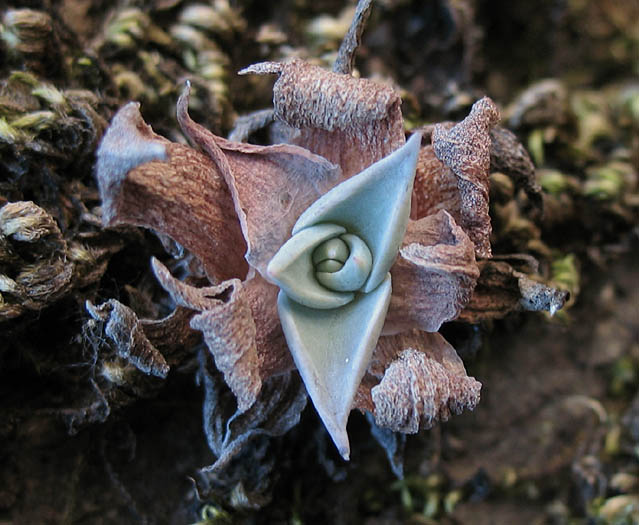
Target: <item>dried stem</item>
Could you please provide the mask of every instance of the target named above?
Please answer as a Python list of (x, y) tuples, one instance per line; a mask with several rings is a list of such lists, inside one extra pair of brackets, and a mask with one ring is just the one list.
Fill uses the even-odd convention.
[(274, 121), (275, 115), (274, 109), (270, 108), (268, 109), (258, 110), (247, 115), (241, 116), (236, 119), (234, 126), (228, 137), (230, 141), (243, 142), (247, 142), (250, 135), (266, 127)]
[(354, 66), (354, 59), (356, 51), (361, 42), (361, 37), (372, 8), (372, 0), (359, 0), (352, 23), (342, 42), (338, 51), (338, 54), (333, 66), (333, 73), (351, 74)]

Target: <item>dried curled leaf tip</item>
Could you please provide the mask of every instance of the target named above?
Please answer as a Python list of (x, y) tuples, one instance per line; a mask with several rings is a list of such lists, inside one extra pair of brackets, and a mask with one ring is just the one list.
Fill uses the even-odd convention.
[(345, 178), (355, 175), (377, 161), (389, 155), (405, 143), (400, 93), (392, 87), (372, 80), (355, 78), (348, 74), (335, 73), (295, 58), (282, 63), (264, 62), (245, 69), (241, 73), (278, 73), (279, 77), (273, 88), (273, 101), (276, 117), (299, 132), (292, 141), (340, 166)]
[(488, 199), (491, 142), (490, 131), (499, 121), (499, 110), (490, 98), (485, 97), (474, 104), (468, 117), (451, 128), (439, 124), (435, 126), (432, 135), (433, 148), (437, 157), (454, 172), (458, 179), (457, 183), (461, 198), (461, 223), (475, 245), (475, 249), (477, 257), (491, 257), (490, 239), (491, 227), (489, 214)]
[(468, 116), (461, 122), (449, 129), (440, 124), (435, 125), (432, 135), (432, 141), (437, 155), (442, 161), (456, 172), (473, 174), (477, 169), (486, 170), (490, 167), (490, 139), (487, 134), (500, 120), (499, 110), (493, 101), (487, 96), (474, 103)]
[(109, 174), (111, 184), (121, 182), (132, 169), (153, 160), (167, 160), (166, 148), (167, 140), (155, 134), (150, 126), (143, 119), (140, 113), (140, 104), (136, 102), (130, 102), (116, 113), (107, 131), (97, 152), (98, 161), (97, 165), (98, 183), (103, 184), (107, 183), (101, 175), (105, 172)]
[(258, 74), (280, 74), (284, 66), (282, 63), (274, 62), (268, 62), (263, 62), (251, 65), (239, 71), (237, 75)]

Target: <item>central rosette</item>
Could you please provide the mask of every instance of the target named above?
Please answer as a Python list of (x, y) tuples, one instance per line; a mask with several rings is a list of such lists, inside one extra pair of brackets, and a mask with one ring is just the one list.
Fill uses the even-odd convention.
[(315, 276), (320, 284), (333, 291), (345, 292), (356, 291), (363, 286), (370, 273), (372, 265), (372, 254), (364, 241), (356, 235), (347, 233), (322, 243), (313, 251), (312, 258), (315, 270)]
[(347, 459), (349, 451), (346, 424), (356, 390), (366, 369), (383, 326), (391, 295), (391, 277), (389, 271), (398, 253), (408, 221), (413, 183), (420, 144), (420, 134), (415, 134), (403, 147), (332, 189), (309, 207), (299, 218), (293, 228), (291, 236), (272, 258), (267, 267), (268, 278), (279, 286), (278, 310), (284, 334), (293, 357), (315, 406), (342, 455)]
[[(339, 307), (349, 303), (355, 298), (355, 292), (362, 291), (370, 277), (373, 267), (373, 256), (367, 244), (360, 236), (349, 232), (343, 227), (335, 224), (323, 223), (302, 229), (297, 233), (283, 246), (269, 264), (268, 269), (269, 274), (289, 297), (300, 304), (307, 307), (325, 310)], [(386, 274), (374, 284), (375, 288)]]

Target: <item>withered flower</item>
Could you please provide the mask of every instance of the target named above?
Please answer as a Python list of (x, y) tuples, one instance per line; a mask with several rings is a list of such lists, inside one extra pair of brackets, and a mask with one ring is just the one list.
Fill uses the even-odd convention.
[[(287, 144), (263, 146), (234, 142), (218, 137), (191, 120), (187, 112), (188, 87), (178, 101), (177, 116), (183, 132), (197, 149), (171, 142), (155, 134), (143, 120), (137, 103), (126, 104), (115, 116), (98, 151), (97, 175), (103, 202), (104, 225), (131, 224), (151, 228), (174, 239), (198, 258), (212, 286), (199, 289), (176, 279), (155, 259), (152, 264), (157, 278), (178, 305), (195, 311), (189, 326), (201, 332), (215, 362), (237, 399), (238, 411), (245, 412), (254, 405), (266, 380), (294, 369), (276, 308), (278, 289), (268, 275), (267, 264), (291, 236), (294, 224), (309, 206), (328, 191), (401, 147), (405, 142), (399, 95), (394, 89), (372, 81), (335, 73), (295, 60), (284, 63), (257, 64), (243, 72), (280, 74), (274, 88), (275, 116), (286, 125)], [(378, 425), (410, 434), (477, 404), (481, 385), (468, 375), (454, 349), (437, 332), (443, 323), (457, 318), (468, 303), (480, 273), (475, 257), (490, 257), (488, 202), (488, 179), (490, 163), (490, 130), (498, 121), (498, 110), (491, 100), (485, 97), (474, 105), (468, 117), (456, 125), (436, 125), (431, 144), (420, 147), (410, 218), (397, 258), (391, 268), (392, 292), (383, 330), (351, 407), (372, 413)], [(341, 454), (348, 459), (349, 444), (334, 437)]]

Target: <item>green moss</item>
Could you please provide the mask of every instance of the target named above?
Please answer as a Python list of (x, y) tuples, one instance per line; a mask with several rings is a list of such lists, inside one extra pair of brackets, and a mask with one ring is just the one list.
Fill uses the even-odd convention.
[(605, 165), (592, 168), (587, 171), (587, 179), (584, 185), (584, 194), (589, 197), (600, 200), (611, 200), (619, 198), (624, 189), (626, 174), (632, 173), (632, 167), (628, 164), (621, 162), (612, 162)]

